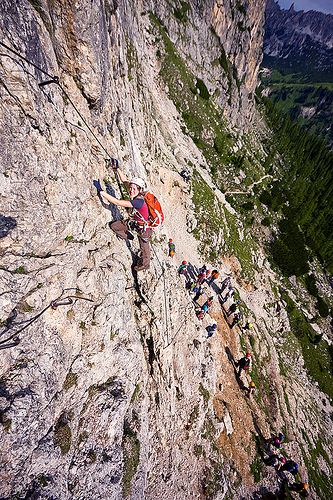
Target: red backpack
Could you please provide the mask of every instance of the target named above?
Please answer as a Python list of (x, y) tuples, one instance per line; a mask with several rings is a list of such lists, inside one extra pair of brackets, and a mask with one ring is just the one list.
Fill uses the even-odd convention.
[(141, 214), (135, 209), (136, 214), (142, 219), (142, 222), (138, 221), (139, 225), (146, 225), (149, 227), (156, 227), (162, 224), (164, 220), (164, 215), (160, 204), (157, 198), (151, 193), (145, 192), (143, 194), (143, 198), (147, 204), (149, 212), (149, 217), (148, 221), (144, 220)]

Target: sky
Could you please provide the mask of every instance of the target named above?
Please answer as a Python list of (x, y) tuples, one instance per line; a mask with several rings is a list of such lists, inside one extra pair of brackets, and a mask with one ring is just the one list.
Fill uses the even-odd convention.
[(303, 10), (305, 11), (314, 10), (328, 14), (333, 14), (333, 0), (295, 0), (294, 2), (291, 0), (278, 0), (280, 7), (284, 9), (288, 10), (292, 3), (294, 3), (294, 8), (296, 11)]

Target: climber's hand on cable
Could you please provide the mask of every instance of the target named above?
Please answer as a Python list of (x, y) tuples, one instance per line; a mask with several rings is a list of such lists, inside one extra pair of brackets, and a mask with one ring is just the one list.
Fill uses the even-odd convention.
[(102, 190), (102, 188), (99, 180), (94, 180), (93, 183), (97, 190), (97, 192), (99, 195)]
[(118, 160), (113, 158), (112, 159), (112, 167), (114, 172), (116, 172), (119, 167)]

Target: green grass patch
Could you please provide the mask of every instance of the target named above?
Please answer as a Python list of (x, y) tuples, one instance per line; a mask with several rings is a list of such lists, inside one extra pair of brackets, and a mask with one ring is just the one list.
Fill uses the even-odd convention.
[(253, 461), (250, 465), (250, 471), (254, 478), (254, 482), (256, 483), (260, 482), (263, 469), (263, 462), (262, 457), (258, 454), (257, 454), (254, 459)]
[(26, 274), (26, 273), (25, 269), (21, 266), (19, 267), (16, 269), (15, 269), (14, 273), (17, 274)]
[(137, 437), (137, 433), (133, 431), (126, 425), (124, 425), (124, 430), (122, 444), (124, 466), (123, 473), (123, 497), (127, 498), (130, 494), (131, 488), (131, 483), (133, 478), (136, 473), (139, 462), (140, 456), (140, 442)]
[(63, 385), (63, 390), (69, 390), (72, 386), (77, 385), (78, 374), (77, 376), (77, 374), (72, 372), (73, 371), (69, 371), (66, 376), (66, 378)]
[(203, 396), (204, 404), (207, 405), (210, 397), (210, 394), (208, 390), (204, 388), (203, 384), (200, 381), (199, 390), (200, 394)]
[(72, 438), (71, 430), (67, 422), (64, 421), (64, 418), (60, 417), (54, 429), (54, 444), (60, 447), (62, 456), (68, 453), (70, 449), (71, 443), (71, 436)]
[(137, 385), (136, 385), (131, 398), (131, 404), (133, 404), (138, 394), (139, 394), (140, 386), (138, 383)]
[(182, 1), (180, 2), (181, 6), (180, 8), (175, 8), (173, 12), (174, 12), (174, 16), (177, 17), (175, 18), (182, 22), (187, 22), (188, 20), (187, 14), (189, 10), (190, 12), (191, 7), (189, 3), (187, 2)]

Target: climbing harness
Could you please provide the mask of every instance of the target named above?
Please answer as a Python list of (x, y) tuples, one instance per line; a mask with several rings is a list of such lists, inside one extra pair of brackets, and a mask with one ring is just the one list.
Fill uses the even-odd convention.
[[(56, 310), (58, 306), (65, 305), (69, 305), (73, 303), (77, 299), (85, 300), (91, 302), (95, 302), (91, 299), (79, 296), (70, 296), (62, 297), (63, 291), (61, 295), (56, 299), (54, 300), (39, 313), (28, 321), (27, 324), (18, 330), (9, 337), (5, 339), (0, 341), (0, 350), (12, 347), (19, 344), (20, 342), (18, 335), (20, 333), (28, 327), (50, 308)], [(12, 321), (7, 320), (7, 326), (10, 322), (10, 326), (8, 326), (6, 328), (0, 335), (1, 336), (7, 331), (11, 329), (16, 324)], [(7, 343), (14, 338), (14, 342), (7, 344)], [(15, 316), (17, 316), (17, 312)], [(23, 323), (16, 323), (21, 324)]]

